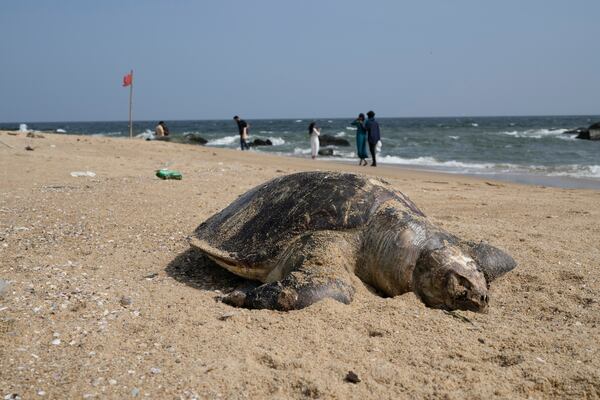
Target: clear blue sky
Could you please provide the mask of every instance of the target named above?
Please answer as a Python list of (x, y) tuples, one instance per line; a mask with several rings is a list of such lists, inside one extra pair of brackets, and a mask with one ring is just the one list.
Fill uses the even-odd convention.
[(488, 1), (476, 0), (364, 1), (344, 0), (166, 1), (88, 0), (58, 1), (2, 0), (0, 11), (0, 122), (127, 120), (128, 89), (121, 87), (122, 76), (134, 68), (134, 119), (226, 119), (238, 113), (246, 118), (347, 117), (372, 108), (382, 117), (438, 116), (600, 114), (600, 0), (516, 0)]

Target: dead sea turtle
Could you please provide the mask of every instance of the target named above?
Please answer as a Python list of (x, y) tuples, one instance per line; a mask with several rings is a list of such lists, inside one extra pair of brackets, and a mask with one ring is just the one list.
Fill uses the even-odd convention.
[(488, 286), (491, 281), (516, 267), (515, 261), (506, 253), (483, 242), (477, 243), (464, 241), (432, 224), (410, 199), (380, 180), (350, 173), (324, 172), (303, 172), (277, 178), (251, 189), (223, 210), (202, 223), (190, 238), (190, 243), (221, 266), (237, 275), (265, 283), (250, 290), (232, 292), (222, 300), (234, 306), (283, 310), (301, 309), (323, 298), (331, 298), (347, 304), (352, 301), (354, 291), (352, 274), (385, 296), (394, 296), (413, 291), (429, 307), (451, 310), (456, 309), (483, 311), (488, 305)]

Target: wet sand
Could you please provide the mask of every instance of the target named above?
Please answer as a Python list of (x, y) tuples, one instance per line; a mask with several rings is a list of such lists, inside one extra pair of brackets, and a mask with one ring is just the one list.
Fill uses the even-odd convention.
[[(241, 399), (274, 398), (373, 399), (424, 398), (600, 398), (600, 245), (600, 190), (553, 188), (388, 167), (371, 168), (320, 161), (161, 142), (51, 134), (35, 139), (0, 131), (0, 396), (15, 394), (25, 398), (214, 398)], [(358, 172), (382, 177), (411, 198), (435, 223), (466, 240), (485, 240), (511, 253), (520, 266), (492, 284), (488, 313), (446, 312), (426, 308), (412, 293), (385, 299), (361, 289), (350, 306), (327, 300), (294, 312), (236, 309), (214, 300), (244, 281), (214, 266), (189, 248), (186, 238), (201, 221), (223, 208), (247, 190), (274, 177), (293, 172), (317, 169)], [(182, 171), (183, 181), (162, 181), (153, 175), (161, 166)], [(71, 177), (74, 171), (94, 171), (95, 177)], [(359, 383), (344, 380), (350, 370), (358, 375)]]

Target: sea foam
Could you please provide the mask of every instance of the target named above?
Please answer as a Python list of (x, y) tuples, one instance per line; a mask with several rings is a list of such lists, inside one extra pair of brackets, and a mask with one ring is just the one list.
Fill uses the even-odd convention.
[(227, 136), (220, 138), (210, 140), (205, 144), (208, 146), (220, 146), (231, 145), (239, 141), (239, 135), (235, 135), (231, 136)]

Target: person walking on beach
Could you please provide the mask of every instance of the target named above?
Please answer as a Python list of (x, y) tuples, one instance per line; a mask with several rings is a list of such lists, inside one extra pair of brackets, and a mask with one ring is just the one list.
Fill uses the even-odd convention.
[(313, 159), (315, 159), (318, 153), (319, 149), (319, 144), (320, 128), (317, 127), (316, 122), (312, 121), (314, 122), (311, 122), (308, 128), (308, 132), (310, 137), (311, 151), (312, 160)]
[(240, 142), (241, 150), (249, 150), (249, 146), (247, 142), (247, 140), (249, 136), (249, 126), (245, 121), (241, 119), (237, 115), (232, 118), (236, 121), (238, 127), (240, 138)]
[(378, 122), (375, 119), (375, 114), (373, 111), (369, 111), (367, 114), (368, 119), (365, 125), (365, 129), (367, 133), (367, 137), (370, 151), (372, 157), (372, 161), (371, 166), (376, 167), (376, 147), (377, 143), (380, 139), (380, 130)]
[(359, 166), (366, 166), (367, 164), (366, 158), (368, 158), (366, 146), (367, 138), (367, 134), (365, 126), (365, 115), (362, 113), (360, 113), (357, 119), (351, 123), (351, 125), (357, 127), (356, 137), (357, 153), (359, 160)]

